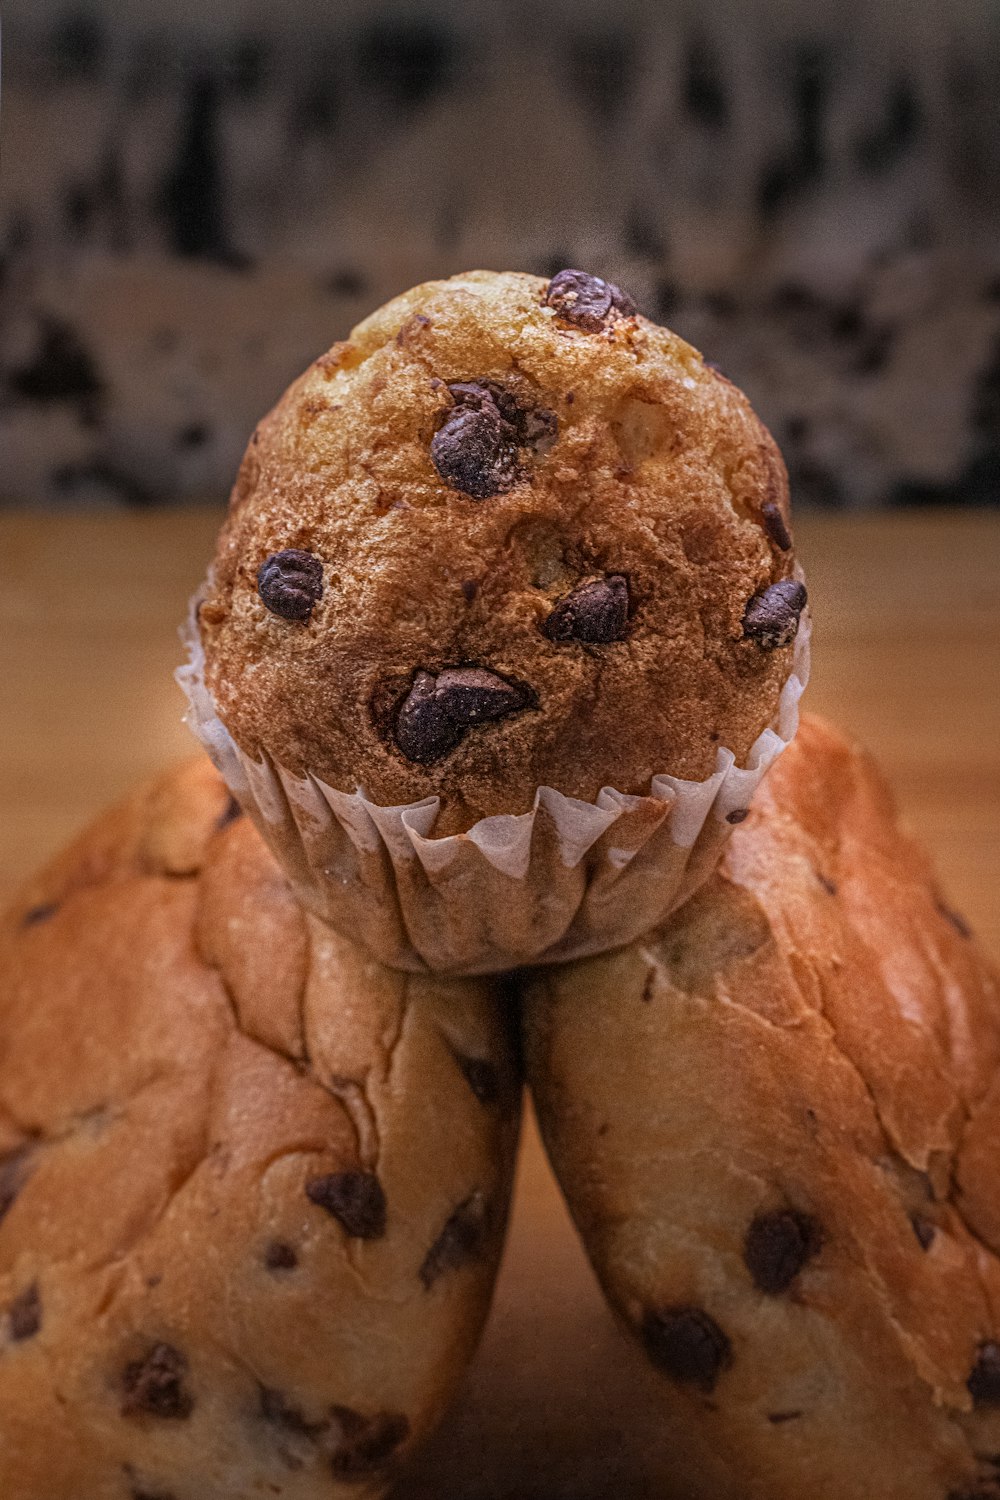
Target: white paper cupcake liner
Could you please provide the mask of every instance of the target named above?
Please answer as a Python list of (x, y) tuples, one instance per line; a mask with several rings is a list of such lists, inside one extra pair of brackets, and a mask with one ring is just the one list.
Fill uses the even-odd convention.
[(811, 621), (805, 612), (796, 637), (792, 666), (771, 725), (756, 739), (742, 768), (728, 749), (718, 749), (715, 772), (703, 781), (687, 781), (666, 773), (653, 776), (647, 795), (628, 795), (606, 786), (592, 804), (565, 796), (551, 787), (539, 787), (530, 812), (486, 817), (463, 834), (434, 837), (438, 797), (398, 806), (375, 805), (359, 787), (353, 794), (336, 790), (312, 774), (300, 779), (264, 756), (257, 762), (241, 751), (219, 718), (204, 682), (202, 650), (193, 614), (184, 635), (189, 661), (175, 674), (190, 703), (186, 721), (287, 872), (306, 907), (394, 968), (473, 975), (575, 958), (625, 944), (657, 925), (713, 872), (732, 826), (726, 819), (746, 809), (763, 775), (797, 732), (801, 696), (809, 678)]

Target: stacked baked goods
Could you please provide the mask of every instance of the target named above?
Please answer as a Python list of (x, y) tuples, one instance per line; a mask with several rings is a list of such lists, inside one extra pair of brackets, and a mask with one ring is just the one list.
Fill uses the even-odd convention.
[(1000, 1493), (1000, 1295), (991, 1236), (1000, 1236), (990, 1150), (1000, 1029), (993, 979), (894, 822), (876, 773), (830, 729), (797, 716), (809, 668), (809, 622), (780, 453), (740, 392), (683, 340), (645, 320), (613, 283), (570, 269), (549, 280), (480, 272), (417, 288), (373, 315), (297, 380), (252, 437), (187, 635), (190, 723), (212, 758), (172, 773), (101, 822), (29, 889), (7, 917), (0, 956), (0, 1492), (21, 1500), (207, 1500), (382, 1493), (443, 1409), (481, 1330), (502, 1243), (520, 1100), (520, 1044), (555, 1170), (603, 1287), (661, 1377), (665, 1420), (677, 1434), (674, 1496), (730, 1500), (968, 1500)]

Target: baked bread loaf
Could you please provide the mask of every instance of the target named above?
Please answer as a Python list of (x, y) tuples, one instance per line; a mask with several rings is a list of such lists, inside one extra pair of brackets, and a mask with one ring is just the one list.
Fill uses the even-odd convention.
[(389, 972), (301, 911), (280, 871), (205, 759), (173, 772), (103, 819), (31, 886), (0, 926), (0, 1493), (8, 1500), (227, 1500), (378, 1495), (441, 1411), (474, 1346), (488, 1305), (503, 1232), (519, 1108), (517, 1069), (490, 983), (440, 980)]
[[(314, 907), (334, 922), (346, 911), (338, 855), (316, 841), (324, 817), (364, 823), (355, 843), (383, 839), (389, 811), (416, 806), (413, 826), (398, 833), (403, 849), (461, 834), (496, 816), (531, 819), (540, 787), (587, 806), (550, 801), (537, 844), (558, 842), (563, 860), (601, 864), (607, 819), (594, 806), (605, 787), (652, 803), (651, 784), (661, 775), (697, 784), (753, 757), (761, 736), (780, 718), (781, 695), (792, 673), (806, 590), (795, 572), (785, 467), (774, 443), (740, 391), (679, 337), (641, 317), (621, 289), (579, 271), (564, 271), (551, 280), (481, 271), (418, 287), (373, 314), (297, 380), (252, 436), (197, 612), (194, 647), (213, 711), (249, 766), (264, 764), (307, 786), (296, 827), (296, 795), (252, 785), (252, 769), (228, 778), (243, 803), (256, 799), (262, 828)], [(494, 953), (460, 956), (462, 969), (504, 968), (536, 957), (563, 938), (584, 897), (580, 880), (555, 903), (547, 866), (527, 904), (547, 914)], [(430, 915), (405, 913), (413, 966), (450, 967), (447, 953), (419, 946)], [(516, 831), (507, 826), (481, 838), (508, 877), (529, 861), (509, 852)], [(388, 962), (403, 962), (401, 943), (365, 937)], [(639, 835), (618, 829), (607, 845), (630, 854)], [(337, 864), (330, 911), (324, 908), (323, 870)], [(697, 835), (685, 823), (674, 844), (690, 849)], [(360, 789), (377, 813), (345, 805)], [(659, 825), (675, 794), (660, 786)], [(432, 880), (446, 856), (429, 854)], [(483, 909), (506, 905), (488, 890)], [(678, 884), (659, 881), (668, 904)]]
[(869, 760), (822, 722), (807, 719), (732, 838), (719, 871), (658, 934), (614, 953), (538, 973), (525, 987), (527, 1065), (548, 1150), (591, 1259), (611, 1301), (661, 1374), (665, 1420), (677, 1433), (676, 1497), (691, 1500), (983, 1500), (1000, 1494), (1000, 1004), (996, 979), (962, 921), (942, 900), (923, 852), (897, 828), (887, 789)]

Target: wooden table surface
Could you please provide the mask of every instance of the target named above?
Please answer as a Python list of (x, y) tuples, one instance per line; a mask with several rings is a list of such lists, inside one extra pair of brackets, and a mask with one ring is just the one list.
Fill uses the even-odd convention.
[[(934, 851), (948, 900), (966, 916), (995, 956), (1000, 943), (1000, 515), (941, 513), (800, 518), (796, 527), (817, 620), (808, 707), (831, 717), (874, 749), (890, 776), (905, 818)], [(193, 745), (180, 721), (183, 703), (170, 675), (180, 656), (176, 628), (211, 549), (219, 512), (208, 509), (158, 514), (0, 515), (0, 899), (106, 802)], [(670, 1456), (650, 1374), (604, 1310), (529, 1123), (521, 1158), (511, 1234), (490, 1325), (456, 1407), (399, 1493), (406, 1500), (628, 1500), (661, 1499)]]

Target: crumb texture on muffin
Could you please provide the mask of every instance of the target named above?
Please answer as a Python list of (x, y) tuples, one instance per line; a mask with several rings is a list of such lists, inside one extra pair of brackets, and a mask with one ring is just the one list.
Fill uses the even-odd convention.
[[(527, 811), (539, 785), (591, 801), (603, 785), (641, 793), (661, 771), (696, 780), (711, 774), (720, 744), (742, 759), (775, 711), (804, 599), (792, 596), (787, 477), (778, 450), (742, 394), (678, 337), (637, 315), (621, 290), (577, 271), (552, 280), (482, 271), (416, 288), (373, 314), (297, 380), (254, 434), (240, 471), (199, 613), (207, 682), (223, 721), (243, 750), (387, 806), (441, 796), (441, 833), (460, 831), (487, 814)], [(410, 734), (412, 695), (456, 672), (487, 674), (517, 688), (504, 713), (441, 715), (435, 733)]]
[(611, 1300), (659, 1375), (665, 1419), (675, 1440), (676, 1493), (694, 1500), (983, 1500), (1000, 1493), (1000, 1311), (1000, 992), (964, 921), (943, 902), (924, 852), (898, 829), (887, 787), (869, 760), (821, 721), (809, 718), (763, 785), (710, 881), (658, 932), (614, 953), (537, 973), (523, 993), (528, 1071), (549, 1152), (593, 1264)]
[(100, 821), (26, 891), (0, 922), (0, 1491), (9, 1500), (242, 1500), (254, 1493), (299, 1500), (383, 1494), (410, 1450), (436, 1421), (473, 1350), (488, 1306), (505, 1220), (521, 1086), (493, 987), (389, 972), (301, 910), (280, 870), (204, 758), (164, 777)]

